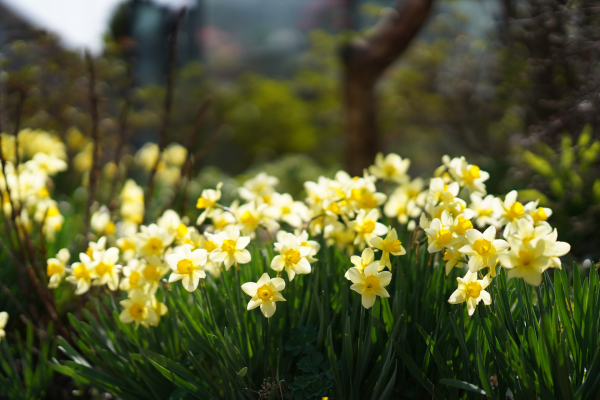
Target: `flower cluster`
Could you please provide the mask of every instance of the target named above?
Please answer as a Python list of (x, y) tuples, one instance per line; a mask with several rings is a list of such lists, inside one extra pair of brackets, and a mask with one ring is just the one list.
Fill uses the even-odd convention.
[[(459, 287), (448, 300), (453, 304), (466, 302), (470, 316), (474, 313), (476, 304), (480, 301), (491, 305), (491, 298), (485, 289), (496, 275), (499, 265), (507, 270), (507, 278), (521, 278), (530, 285), (537, 286), (541, 285), (543, 272), (548, 268), (561, 267), (559, 258), (570, 251), (569, 244), (557, 241), (557, 231), (552, 229), (547, 220), (553, 211), (539, 206), (537, 201), (524, 204), (518, 201), (517, 191), (511, 191), (502, 199), (487, 194), (484, 182), (490, 177), (477, 166), (467, 163), (464, 157), (451, 159), (444, 157), (442, 166), (436, 171), (438, 176), (431, 180), (426, 203), (420, 224), (427, 236), (429, 253), (441, 252), (447, 275), (454, 268), (462, 268), (466, 263), (468, 271), (464, 278), (458, 278)], [(486, 276), (478, 281), (478, 273)], [(503, 239), (497, 237), (501, 230)]]
[(50, 190), (52, 183), (52, 177), (58, 173), (67, 169), (67, 153), (65, 144), (56, 136), (44, 131), (26, 129), (19, 132), (17, 136), (9, 135), (4, 133), (0, 134), (0, 142), (4, 162), (0, 171), (0, 193), (2, 197), (2, 209), (5, 217), (13, 216), (18, 229), (27, 232), (32, 231), (32, 224), (36, 224), (42, 229), (47, 241), (53, 241), (56, 233), (62, 229), (64, 218), (60, 212), (58, 203), (50, 197)]
[[(119, 196), (120, 208), (111, 210), (103, 205), (92, 214), (91, 227), (98, 239), (89, 243), (86, 251), (79, 254), (78, 261), (69, 265), (70, 253), (64, 248), (46, 262), (50, 288), (56, 288), (63, 278), (75, 285), (77, 294), (82, 294), (95, 286), (105, 286), (110, 291), (121, 290), (128, 294), (122, 302), (121, 322), (155, 326), (168, 309), (155, 297), (159, 288), (172, 289), (171, 285), (181, 282), (183, 289), (193, 293), (207, 279), (217, 280), (233, 267), (236, 273), (252, 260), (248, 247), (252, 241), (259, 247), (273, 246), (274, 254), (269, 264), (276, 277), (264, 273), (254, 282), (242, 283), (241, 290), (251, 297), (246, 309), (260, 308), (265, 317), (270, 318), (276, 312), (276, 302), (285, 301), (282, 292), (286, 286), (283, 271), (291, 283), (297, 276), (311, 273), (322, 245), (333, 246), (349, 255), (351, 263), (344, 276), (351, 282), (350, 288), (360, 294), (363, 307), (371, 308), (378, 297), (390, 297), (386, 287), (391, 284), (396, 258), (407, 253), (393, 224), (418, 240), (422, 230), (426, 236), (428, 251), (444, 264), (447, 276), (455, 268), (469, 267), (464, 278), (458, 278), (458, 287), (448, 301), (453, 304), (466, 302), (471, 316), (480, 300), (489, 305), (492, 299), (486, 289), (492, 282), (500, 266), (506, 269), (509, 278), (520, 278), (532, 285), (539, 285), (546, 269), (561, 266), (559, 258), (569, 251), (569, 244), (557, 241), (557, 232), (546, 222), (552, 210), (538, 206), (537, 201), (524, 204), (517, 201), (517, 192), (511, 192), (502, 199), (487, 194), (485, 183), (490, 175), (463, 158), (443, 157), (443, 164), (428, 182), (420, 178), (413, 179), (406, 173), (411, 162), (394, 154), (378, 154), (374, 165), (365, 170), (362, 177), (353, 177), (340, 170), (333, 178), (319, 177), (316, 182), (305, 182), (306, 200), (295, 200), (289, 193), (277, 193), (278, 178), (261, 173), (243, 183), (236, 191), (237, 199), (227, 206), (221, 204), (223, 184), (204, 189), (196, 202), (197, 215), (193, 222), (173, 210), (167, 210), (153, 223), (144, 225), (144, 191), (132, 180), (126, 181)], [(159, 165), (165, 170), (183, 165), (188, 153), (173, 144), (160, 155)], [(158, 148), (149, 144), (137, 153), (138, 163), (148, 169), (158, 161)], [(377, 188), (378, 180), (383, 181), (387, 194)]]

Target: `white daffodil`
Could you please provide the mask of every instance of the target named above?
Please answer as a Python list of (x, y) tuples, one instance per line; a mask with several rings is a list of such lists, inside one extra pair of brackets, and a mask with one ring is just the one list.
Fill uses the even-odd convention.
[(384, 207), (384, 214), (389, 218), (396, 218), (402, 224), (407, 224), (411, 218), (416, 218), (420, 216), (422, 211), (420, 207), (417, 204), (415, 199), (410, 197), (410, 195), (406, 192), (397, 190), (389, 198)]
[(2, 340), (6, 335), (5, 330), (4, 330), (7, 324), (9, 316), (7, 312), (0, 312), (0, 340)]
[(491, 279), (488, 274), (483, 280), (477, 280), (477, 272), (468, 271), (464, 278), (457, 278), (458, 284), (458, 288), (453, 292), (448, 301), (451, 304), (458, 304), (466, 302), (469, 316), (472, 316), (478, 303), (482, 300), (486, 306), (491, 304), (491, 296), (485, 289), (490, 285)]
[(93, 270), (91, 275), (94, 280), (93, 285), (98, 286), (106, 284), (111, 291), (117, 290), (119, 283), (119, 272), (120, 266), (117, 266), (119, 255), (119, 251), (117, 247), (112, 247), (104, 251), (95, 251), (93, 254)]
[(559, 258), (565, 255), (570, 251), (571, 247), (569, 243), (557, 241), (557, 231), (555, 228), (550, 234), (543, 239), (545, 243), (544, 248), (544, 255), (550, 258), (553, 267), (561, 269), (562, 268), (562, 264)]
[(259, 306), (260, 306), (261, 311), (266, 318), (270, 318), (275, 313), (276, 309), (275, 303), (278, 301), (286, 301), (282, 296), (280, 292), (285, 288), (285, 281), (280, 278), (270, 278), (268, 274), (264, 273), (256, 283), (252, 282), (244, 283), (241, 287), (246, 294), (252, 297), (247, 306), (247, 310), (251, 310)]
[(428, 252), (432, 253), (440, 251), (452, 245), (457, 241), (458, 237), (451, 229), (453, 221), (448, 212), (444, 211), (440, 218), (433, 219), (429, 225), (429, 227), (424, 229), (425, 232), (428, 238)]
[(402, 159), (398, 154), (391, 153), (384, 157), (382, 153), (377, 153), (375, 160), (375, 164), (369, 167), (370, 173), (380, 179), (401, 183), (407, 181), (408, 177), (406, 173), (410, 165), (410, 159)]
[(92, 214), (90, 224), (93, 232), (98, 235), (111, 235), (115, 233), (115, 224), (111, 220), (111, 214), (107, 206), (102, 206), (101, 208)]
[(387, 233), (388, 229), (385, 225), (377, 222), (380, 216), (379, 210), (375, 208), (367, 212), (363, 209), (360, 210), (355, 220), (349, 222), (348, 227), (352, 229), (356, 232), (356, 237), (353, 243), (361, 249), (374, 237), (383, 235)]
[(204, 210), (197, 219), (196, 224), (200, 225), (204, 222), (206, 218), (211, 216), (211, 214), (218, 202), (221, 198), (221, 189), (223, 185), (223, 182), (219, 182), (216, 187), (216, 190), (210, 189), (204, 189), (201, 194), (201, 195), (196, 204), (196, 208)]
[(370, 245), (382, 251), (382, 255), (380, 260), (380, 264), (387, 267), (391, 270), (390, 254), (397, 256), (406, 254), (406, 251), (398, 239), (397, 233), (395, 229), (390, 229), (384, 240), (383, 238), (377, 237), (373, 237), (370, 241)]
[(153, 299), (151, 295), (147, 294), (140, 290), (132, 290), (128, 299), (120, 301), (120, 305), (124, 307), (124, 309), (119, 316), (119, 320), (124, 323), (128, 323), (135, 322), (137, 329), (141, 323), (144, 327), (157, 323), (158, 319), (156, 312), (152, 307)]
[(242, 198), (247, 201), (261, 201), (266, 203), (270, 203), (270, 198), (273, 193), (275, 193), (275, 187), (279, 182), (278, 178), (268, 175), (264, 172), (261, 172), (253, 178), (246, 181), (239, 189), (239, 193)]
[(59, 285), (62, 278), (65, 274), (66, 270), (66, 265), (70, 259), (70, 255), (69, 250), (65, 248), (66, 249), (62, 249), (57, 253), (55, 258), (51, 258), (47, 260), (47, 269), (46, 271), (49, 278), (48, 288), (57, 288)]
[(389, 294), (385, 288), (391, 281), (392, 275), (390, 271), (378, 272), (379, 263), (374, 262), (363, 270), (362, 274), (359, 269), (355, 267), (349, 270), (349, 276), (353, 284), (350, 288), (358, 293), (362, 296), (362, 304), (366, 309), (371, 308), (374, 304), (377, 296), (388, 298)]
[(455, 246), (450, 246), (445, 248), (443, 257), (443, 261), (447, 264), (445, 264), (445, 270), (447, 276), (450, 272), (453, 268), (463, 268), (465, 260), (464, 256)]
[(123, 277), (120, 283), (119, 288), (124, 291), (128, 291), (142, 289), (146, 283), (144, 277), (143, 273), (146, 266), (146, 261), (139, 259), (132, 259), (128, 261), (127, 265), (123, 267)]
[(271, 268), (276, 271), (279, 272), (285, 269), (288, 275), (289, 280), (292, 281), (296, 274), (307, 274), (311, 272), (311, 268), (310, 264), (306, 258), (311, 252), (311, 247), (303, 246), (298, 243), (298, 239), (294, 234), (286, 233), (283, 237), (283, 241), (274, 243), (275, 249), (279, 254), (272, 259)]
[(238, 207), (236, 202), (233, 203), (230, 208), (234, 214), (238, 223), (238, 227), (244, 235), (254, 237), (256, 229), (261, 226), (270, 231), (277, 229), (279, 225), (275, 220), (269, 205), (264, 203), (258, 205), (254, 200)]
[(500, 255), (499, 260), (502, 266), (508, 270), (507, 275), (508, 279), (517, 278), (521, 278), (530, 285), (535, 286), (539, 286), (542, 282), (542, 275), (544, 271), (552, 266), (550, 258), (544, 255), (545, 242), (538, 239), (525, 243), (517, 237), (513, 236), (509, 236), (508, 240), (511, 247), (508, 253)]
[(227, 271), (234, 264), (245, 264), (251, 262), (251, 256), (249, 251), (245, 249), (250, 242), (250, 237), (246, 236), (240, 236), (240, 230), (234, 226), (227, 226), (224, 231), (219, 234), (214, 236), (215, 240), (221, 240), (218, 244), (218, 248), (213, 249), (210, 255), (210, 260), (219, 264), (223, 262)]
[(365, 274), (364, 273), (365, 268), (374, 263), (378, 263), (378, 271), (381, 271), (386, 267), (382, 265), (377, 261), (375, 261), (375, 257), (374, 252), (371, 248), (367, 247), (362, 252), (361, 256), (357, 256), (355, 255), (351, 256), (351, 262), (354, 266), (349, 269), (344, 275), (346, 279), (350, 280), (350, 269), (357, 268), (361, 274)]
[(189, 292), (193, 292), (197, 288), (200, 279), (204, 279), (206, 274), (203, 268), (207, 260), (207, 251), (203, 249), (197, 249), (192, 252), (188, 246), (181, 246), (173, 253), (167, 256), (166, 257), (166, 261), (173, 271), (169, 278), (169, 282), (175, 282), (181, 280), (184, 288)]
[(271, 200), (271, 208), (273, 211), (273, 215), (275, 218), (288, 224), (294, 228), (298, 228), (306, 221), (308, 221), (309, 210), (305, 204), (299, 201), (294, 201), (291, 195), (287, 194), (288, 193), (282, 194), (274, 193)]
[(92, 273), (94, 269), (93, 262), (91, 258), (85, 253), (80, 253), (79, 257), (81, 262), (77, 262), (71, 265), (71, 275), (66, 278), (67, 281), (73, 284), (76, 284), (76, 289), (75, 294), (80, 295), (88, 291), (90, 287), (92, 278)]
[(476, 193), (471, 193), (470, 198), (471, 202), (468, 207), (473, 212), (475, 221), (477, 226), (481, 229), (487, 225), (497, 225), (498, 221), (494, 215), (494, 207), (495, 197), (492, 195), (488, 195), (483, 198), (480, 194)]
[(493, 204), (494, 212), (494, 216), (499, 222), (500, 226), (506, 226), (504, 234), (506, 238), (512, 231), (511, 225), (522, 218), (532, 218), (525, 210), (523, 204), (517, 201), (518, 192), (514, 190), (506, 194), (504, 202), (498, 198), (495, 198)]
[(470, 229), (465, 233), (469, 243), (459, 249), (460, 252), (469, 256), (469, 260), (468, 265), (471, 272), (476, 272), (486, 267), (493, 269), (495, 265), (499, 255), (505, 253), (509, 246), (506, 241), (499, 239), (495, 239), (496, 235), (496, 227), (490, 226), (482, 233), (474, 229)]
[(164, 229), (155, 224), (151, 224), (148, 226), (141, 226), (140, 231), (135, 237), (135, 242), (139, 257), (155, 255), (159, 257), (163, 255), (166, 248), (172, 243), (174, 239), (173, 235), (170, 234)]
[(541, 225), (545, 225), (550, 226), (547, 222), (548, 218), (552, 215), (552, 211), (550, 208), (542, 207), (538, 207), (539, 201), (533, 201), (528, 203), (524, 207), (526, 213), (531, 216), (532, 219), (535, 226)]
[(489, 175), (487, 172), (483, 171), (476, 165), (468, 164), (464, 157), (456, 158), (450, 161), (449, 169), (448, 170), (453, 179), (457, 181), (461, 187), (469, 188), (470, 193), (478, 193), (482, 195), (486, 195), (486, 188), (484, 182), (489, 179)]
[(319, 260), (313, 257), (320, 251), (321, 245), (317, 242), (313, 240), (309, 240), (309, 236), (307, 231), (302, 231), (299, 235), (297, 230), (295, 234), (301, 247), (309, 247), (310, 251), (306, 258), (311, 264)]
[(116, 242), (116, 246), (119, 248), (121, 257), (124, 262), (128, 261), (134, 257), (137, 251), (134, 239), (131, 237), (120, 237)]

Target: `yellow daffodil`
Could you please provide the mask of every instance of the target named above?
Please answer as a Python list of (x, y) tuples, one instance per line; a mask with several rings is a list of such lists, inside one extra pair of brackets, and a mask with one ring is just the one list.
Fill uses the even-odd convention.
[(362, 304), (366, 309), (371, 308), (374, 304), (377, 296), (388, 298), (389, 294), (385, 288), (391, 281), (392, 276), (391, 272), (386, 271), (382, 272), (378, 272), (379, 264), (375, 262), (365, 268), (362, 274), (358, 268), (354, 267), (349, 270), (350, 280), (354, 283), (350, 288), (358, 293), (362, 296)]
[(458, 284), (458, 288), (453, 292), (448, 301), (451, 304), (460, 304), (466, 301), (469, 316), (472, 316), (478, 303), (482, 300), (486, 306), (491, 304), (491, 295), (485, 290), (491, 281), (489, 275), (481, 280), (477, 280), (477, 272), (468, 271), (464, 278), (457, 278)]
[(378, 237), (373, 237), (370, 241), (370, 245), (382, 251), (382, 255), (380, 260), (380, 264), (387, 267), (391, 270), (390, 254), (397, 256), (406, 254), (406, 251), (402, 244), (398, 239), (396, 230), (390, 228), (390, 230), (384, 239)]
[(275, 313), (276, 309), (275, 303), (279, 301), (286, 301), (282, 296), (280, 292), (285, 288), (285, 281), (280, 278), (270, 278), (268, 274), (264, 273), (256, 283), (252, 282), (244, 283), (241, 287), (246, 294), (252, 297), (247, 306), (247, 310), (251, 310), (259, 306), (260, 306), (261, 311), (266, 318), (270, 318)]

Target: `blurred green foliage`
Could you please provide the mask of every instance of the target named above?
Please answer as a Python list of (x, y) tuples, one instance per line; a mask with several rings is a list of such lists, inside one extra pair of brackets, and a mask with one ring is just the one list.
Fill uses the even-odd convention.
[(600, 253), (597, 249), (597, 240), (596, 235), (600, 221), (600, 140), (592, 138), (592, 126), (586, 125), (578, 136), (565, 133), (561, 137), (560, 146), (556, 149), (540, 141), (528, 146), (529, 151), (521, 147), (516, 150), (520, 156), (517, 160), (523, 171), (519, 176), (520, 183), (528, 188), (519, 192), (523, 197), (530, 199), (539, 198), (544, 205), (554, 210), (552, 217), (554, 226), (571, 241), (574, 254), (595, 258), (600, 257)]

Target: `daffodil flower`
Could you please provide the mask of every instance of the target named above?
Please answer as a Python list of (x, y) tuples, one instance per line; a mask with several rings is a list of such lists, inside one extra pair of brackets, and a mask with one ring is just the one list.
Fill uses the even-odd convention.
[(0, 340), (2, 340), (6, 335), (5, 330), (4, 330), (8, 321), (9, 316), (7, 312), (0, 312)]
[(495, 265), (499, 255), (504, 253), (508, 249), (509, 245), (506, 241), (499, 239), (495, 239), (496, 235), (496, 227), (490, 226), (482, 233), (474, 229), (470, 229), (466, 232), (466, 236), (469, 243), (458, 250), (469, 257), (468, 265), (471, 272), (476, 272), (485, 267), (492, 269)]
[(75, 294), (80, 295), (88, 291), (90, 287), (92, 279), (92, 273), (94, 268), (92, 259), (88, 255), (84, 253), (80, 253), (79, 257), (81, 262), (77, 262), (71, 265), (71, 275), (66, 278), (67, 281), (71, 283), (76, 284), (76, 289)]
[(246, 294), (252, 297), (247, 306), (247, 310), (251, 310), (260, 306), (261, 311), (266, 318), (270, 318), (276, 310), (276, 306), (275, 303), (279, 301), (286, 301), (282, 296), (280, 292), (285, 288), (285, 281), (280, 278), (270, 278), (268, 274), (264, 273), (256, 283), (252, 282), (244, 283), (241, 287)]
[(165, 250), (173, 241), (175, 238), (164, 229), (155, 224), (151, 224), (148, 226), (141, 226), (140, 231), (135, 238), (137, 251), (139, 257), (156, 255), (157, 256), (162, 256)]
[(370, 173), (380, 179), (397, 182), (400, 183), (405, 181), (409, 178), (406, 173), (410, 165), (410, 159), (402, 159), (398, 154), (391, 153), (384, 157), (382, 153), (377, 153), (375, 160), (375, 164), (369, 167)]
[(51, 258), (47, 260), (47, 267), (46, 271), (49, 278), (48, 288), (57, 288), (59, 285), (62, 278), (65, 274), (66, 270), (66, 265), (70, 259), (70, 255), (69, 250), (65, 248), (66, 249), (62, 249), (57, 253), (55, 258)]
[(202, 192), (200, 197), (197, 202), (196, 207), (199, 209), (203, 209), (205, 210), (201, 213), (196, 222), (197, 225), (201, 225), (205, 220), (209, 216), (219, 200), (221, 199), (221, 189), (224, 183), (220, 182), (216, 185), (216, 190), (210, 189), (204, 189)]
[(206, 275), (203, 267), (207, 260), (207, 251), (203, 249), (197, 249), (192, 252), (188, 246), (182, 246), (173, 253), (166, 257), (167, 264), (172, 268), (172, 273), (169, 278), (169, 282), (175, 282), (181, 280), (184, 288), (189, 292), (193, 292), (197, 288), (200, 279), (204, 279)]
[(453, 292), (448, 301), (451, 304), (460, 304), (466, 301), (469, 316), (472, 316), (478, 303), (482, 300), (486, 306), (491, 304), (491, 295), (485, 290), (491, 282), (489, 275), (481, 280), (477, 280), (477, 272), (468, 271), (464, 278), (457, 278), (458, 284), (458, 288)]
[(119, 258), (119, 251), (117, 247), (112, 247), (104, 251), (96, 251), (92, 254), (94, 260), (92, 264), (93, 268), (91, 276), (94, 280), (93, 285), (98, 286), (106, 284), (111, 291), (117, 290), (119, 283), (119, 276), (118, 269), (121, 267), (116, 265)]
[(517, 278), (521, 278), (530, 285), (535, 286), (539, 286), (542, 282), (542, 275), (545, 270), (553, 266), (549, 257), (545, 256), (545, 242), (539, 239), (535, 239), (526, 243), (516, 236), (510, 236), (508, 239), (511, 247), (508, 253), (500, 255), (499, 260), (502, 266), (508, 270), (507, 275), (508, 279)]
[(227, 271), (234, 263), (241, 264), (245, 264), (251, 262), (251, 256), (249, 251), (245, 247), (250, 243), (250, 237), (246, 236), (240, 236), (240, 230), (234, 226), (227, 226), (223, 232), (216, 236), (222, 238), (218, 248), (213, 249), (210, 255), (210, 260), (217, 263), (223, 262)]
[(140, 290), (135, 290), (130, 293), (130, 298), (120, 301), (120, 305), (124, 307), (124, 309), (119, 316), (119, 320), (124, 323), (128, 323), (135, 322), (137, 330), (140, 324), (147, 327), (158, 322), (158, 318), (156, 312), (152, 307), (152, 296), (149, 295)]
[(292, 281), (296, 274), (307, 274), (311, 272), (311, 268), (310, 264), (306, 258), (311, 252), (311, 247), (301, 246), (298, 242), (296, 236), (290, 233), (286, 233), (283, 238), (283, 241), (274, 243), (275, 248), (280, 254), (274, 257), (271, 263), (271, 268), (276, 271), (279, 272), (285, 269), (288, 275), (289, 280)]
[[(362, 252), (361, 256), (357, 256), (355, 255), (351, 256), (351, 262), (354, 266), (354, 267), (358, 269), (361, 274), (364, 274), (364, 269), (375, 262), (375, 257), (374, 252), (371, 248), (367, 247)], [(353, 268), (350, 268), (344, 275), (346, 279), (350, 280), (350, 270)], [(378, 271), (381, 271), (386, 267), (380, 264), (378, 265)]]
[(378, 237), (374, 237), (370, 240), (370, 244), (374, 247), (382, 251), (382, 255), (380, 260), (380, 264), (387, 267), (391, 270), (390, 254), (397, 256), (406, 254), (406, 250), (402, 245), (398, 238), (396, 230), (390, 228), (390, 230), (384, 239)]
[(386, 271), (382, 272), (378, 272), (379, 264), (375, 262), (364, 269), (363, 273), (356, 267), (350, 269), (349, 272), (350, 280), (354, 283), (350, 288), (358, 293), (362, 296), (362, 304), (366, 309), (371, 308), (374, 304), (377, 296), (388, 298), (389, 294), (385, 288), (391, 281), (392, 276), (391, 272)]

